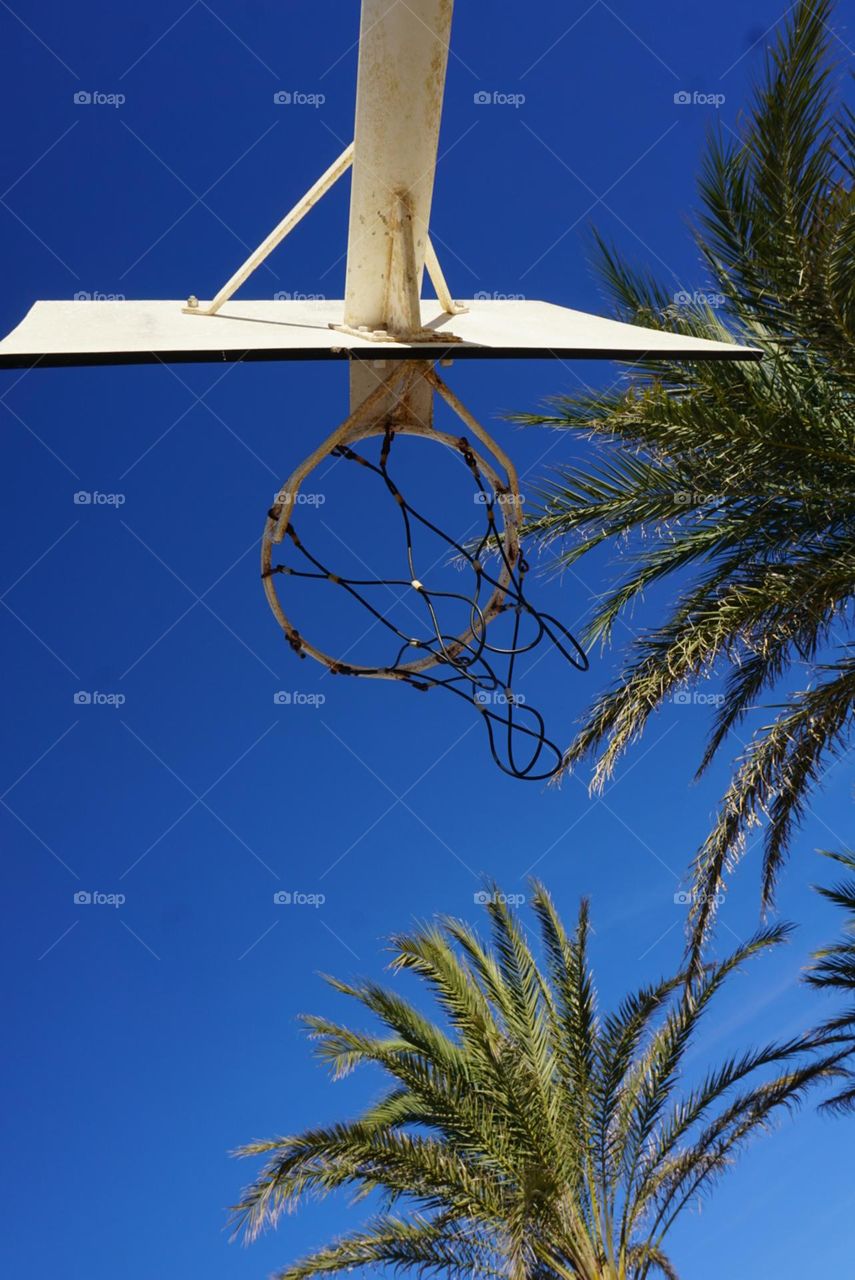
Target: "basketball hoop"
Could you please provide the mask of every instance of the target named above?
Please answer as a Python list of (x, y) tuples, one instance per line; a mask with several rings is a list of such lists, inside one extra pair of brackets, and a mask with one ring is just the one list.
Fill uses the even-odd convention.
[[(333, 673), (402, 681), (424, 691), (441, 686), (472, 702), (484, 715), (494, 759), (514, 778), (547, 778), (561, 766), (561, 752), (545, 735), (543, 718), (511, 692), (518, 659), (547, 639), (580, 671), (589, 665), (578, 643), (558, 621), (536, 610), (524, 594), (527, 566), (520, 544), (522, 502), (514, 465), (435, 373), (435, 361), (541, 358), (642, 361), (757, 360), (756, 349), (633, 325), (530, 299), (484, 297), (459, 302), (452, 296), (429, 231), (454, 0), (362, 0), (354, 139), (208, 301), (38, 301), (15, 329), (0, 341), (0, 368), (217, 361), (303, 360), (348, 361), (350, 368), (351, 417), (296, 470), (280, 491), (265, 527), (262, 551), (263, 583), (274, 615), (295, 652), (319, 660)], [(320, 461), (334, 455), (372, 472), (401, 511), (410, 579), (356, 579), (336, 574), (304, 543), (292, 517), (301, 486)], [(345, 299), (235, 300), (234, 294), (346, 173), (352, 175)], [(473, 551), (409, 503), (389, 472), (397, 437), (427, 440), (459, 455), (482, 496), (487, 526)], [(397, 650), (374, 666), (352, 664), (321, 649), (303, 635), (282, 606), (277, 583), (288, 576), (334, 583), (362, 605), (396, 640)], [(431, 530), (474, 576), (470, 593), (435, 591), (416, 565), (411, 532), (417, 525)], [(413, 636), (396, 627), (370, 602), (376, 585), (413, 592), (425, 619), (425, 632)], [(452, 435), (433, 429), (433, 395), (439, 395), (464, 424), (466, 435)], [(442, 600), (468, 606), (468, 627), (448, 635), (441, 622)], [(492, 645), (487, 630), (503, 615), (512, 617), (510, 644)], [(355, 447), (373, 437), (382, 437), (379, 463), (373, 463)], [(273, 563), (274, 549), (287, 538), (299, 564)], [(425, 274), (433, 285), (436, 301), (421, 298)], [(526, 739), (531, 753), (521, 761), (518, 743)], [(522, 636), (525, 623), (533, 625), (533, 639)], [(496, 726), (506, 735), (499, 751)]]
[[(527, 564), (521, 548), (522, 497), (514, 464), (425, 361), (400, 364), (327, 440), (306, 459), (286, 481), (268, 515), (262, 542), (262, 575), (269, 604), (293, 651), (322, 663), (332, 674), (402, 681), (423, 692), (442, 687), (466, 700), (480, 713), (486, 725), (492, 757), (503, 771), (518, 779), (543, 780), (553, 775), (561, 765), (561, 751), (546, 735), (543, 716), (513, 689), (517, 660), (548, 639), (575, 668), (586, 671), (589, 662), (579, 644), (559, 621), (536, 610), (524, 593)], [(351, 577), (335, 572), (308, 546), (293, 522), (303, 484), (321, 463), (336, 456), (368, 470), (382, 485), (401, 513), (409, 578)], [(395, 440), (402, 435), (436, 443), (457, 454), (469, 472), (485, 514), (485, 528), (473, 546), (448, 533), (409, 502), (391, 473)], [(391, 660), (370, 666), (327, 653), (307, 638), (285, 611), (277, 584), (280, 577), (329, 583), (345, 591), (367, 611), (392, 642)], [(434, 590), (416, 562), (413, 533), (418, 524), (438, 537), (472, 577), (470, 593)], [(422, 632), (405, 632), (371, 601), (375, 588), (413, 591), (425, 620)], [(413, 413), (413, 402), (419, 399), (420, 381), (444, 399), (478, 443), (439, 430)], [(442, 608), (452, 602), (467, 605), (470, 625), (460, 634), (448, 635), (442, 625)], [(490, 643), (489, 624), (503, 614), (512, 616), (512, 639), (506, 647)], [(378, 464), (359, 452), (354, 446), (377, 436), (383, 437)], [(275, 548), (287, 542), (295, 554), (297, 565), (273, 562)], [(534, 636), (524, 637), (524, 623), (533, 624)]]

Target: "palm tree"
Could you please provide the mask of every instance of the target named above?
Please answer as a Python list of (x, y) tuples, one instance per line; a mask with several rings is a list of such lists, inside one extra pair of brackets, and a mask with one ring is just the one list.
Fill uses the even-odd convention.
[(617, 622), (654, 584), (672, 580), (676, 602), (631, 643), (616, 684), (594, 701), (566, 755), (565, 770), (594, 757), (593, 787), (600, 787), (652, 714), (685, 686), (716, 672), (726, 675), (725, 690), (700, 767), (701, 773), (764, 693), (791, 677), (808, 682), (796, 693), (791, 685), (738, 757), (712, 831), (694, 861), (693, 951), (696, 961), (728, 868), (743, 854), (748, 829), (767, 817), (762, 882), (763, 907), (771, 905), (778, 872), (823, 766), (851, 735), (855, 710), (855, 658), (851, 647), (855, 573), (855, 199), (853, 195), (853, 116), (837, 103), (830, 59), (832, 0), (801, 0), (767, 60), (766, 73), (740, 134), (712, 136), (703, 164), (697, 244), (714, 289), (699, 305), (675, 305), (673, 288), (633, 269), (598, 237), (601, 270), (622, 318), (721, 340), (734, 337), (764, 350), (762, 363), (637, 366), (612, 390), (556, 400), (549, 414), (518, 415), (516, 420), (570, 431), (602, 448), (602, 462), (562, 468), (541, 493), (542, 503), (528, 530), (545, 544), (557, 544), (559, 567), (567, 568), (603, 543), (625, 549), (627, 574), (600, 597), (587, 641), (611, 642)]
[(378, 1035), (316, 1017), (305, 1018), (320, 1057), (338, 1079), (364, 1063), (381, 1069), (386, 1092), (357, 1119), (248, 1145), (237, 1154), (266, 1157), (266, 1164), (235, 1210), (237, 1230), (251, 1237), (308, 1198), (351, 1187), (359, 1198), (378, 1195), (380, 1212), (368, 1224), (282, 1271), (278, 1280), (292, 1280), (380, 1265), (456, 1278), (505, 1277), (514, 1280), (640, 1280), (652, 1274), (677, 1275), (662, 1245), (675, 1218), (722, 1174), (746, 1141), (823, 1079), (838, 1072), (837, 1056), (818, 1057), (806, 1036), (746, 1051), (703, 1074), (692, 1087), (679, 1084), (687, 1051), (703, 1015), (726, 978), (745, 961), (781, 943), (787, 928), (768, 928), (687, 985), (683, 974), (627, 996), (617, 1011), (600, 1018), (588, 954), (588, 907), (583, 901), (573, 937), (568, 935), (544, 887), (533, 884), (531, 904), (539, 925), (544, 961), (538, 966), (517, 915), (494, 890), (488, 898), (491, 945), (464, 922), (447, 918), (392, 940), (392, 971), (410, 971), (429, 985), (442, 1015), (435, 1022), (395, 991), (366, 980), (354, 986), (330, 979), (333, 989), (353, 998), (383, 1024)]
[[(855, 1048), (855, 874), (830, 888), (818, 887), (818, 892), (850, 914), (842, 938), (833, 945), (816, 953), (814, 966), (807, 972), (806, 979), (814, 987), (844, 992), (853, 1003), (840, 1014), (828, 1020), (820, 1030), (829, 1042), (839, 1041)], [(849, 1084), (845, 1089), (825, 1103), (826, 1107), (841, 1110), (855, 1110), (855, 1084)], [(855, 857), (851, 853), (825, 852), (825, 856), (831, 857), (850, 872), (855, 872)]]

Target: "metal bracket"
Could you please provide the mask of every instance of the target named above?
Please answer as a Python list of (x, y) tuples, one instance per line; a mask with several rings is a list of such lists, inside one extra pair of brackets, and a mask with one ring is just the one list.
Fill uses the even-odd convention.
[[(391, 249), (383, 309), (387, 324), (376, 328), (365, 325), (330, 324), (332, 329), (370, 341), (437, 345), (437, 334), (431, 329), (423, 327), (421, 319), (421, 304), (413, 222), (412, 203), (407, 192), (397, 192), (394, 197), (389, 223), (391, 234)], [(468, 309), (453, 302), (430, 238), (426, 237), (425, 264), (445, 314), (462, 314)], [(442, 341), (451, 344), (461, 341), (456, 335), (443, 331)]]
[[(344, 332), (378, 341), (435, 341), (435, 334), (421, 328), (418, 283), (416, 270), (411, 205), (407, 193), (399, 193), (395, 198), (392, 218), (394, 229), (392, 259), (388, 284), (386, 312), (396, 317), (387, 329), (369, 331), (367, 327), (331, 326)], [(354, 147), (352, 142), (236, 271), (206, 307), (194, 296), (190, 297), (182, 313), (199, 316), (213, 316), (320, 200), (353, 165)], [(453, 301), (431, 240), (426, 237), (425, 265), (444, 313), (451, 315), (466, 313), (467, 308)], [(442, 335), (450, 342), (458, 341), (453, 335)]]
[(202, 307), (196, 297), (191, 297), (183, 311), (188, 314), (209, 316), (214, 315), (315, 205), (352, 166), (355, 145), (351, 143), (345, 150), (280, 222), (226, 283), (207, 307)]

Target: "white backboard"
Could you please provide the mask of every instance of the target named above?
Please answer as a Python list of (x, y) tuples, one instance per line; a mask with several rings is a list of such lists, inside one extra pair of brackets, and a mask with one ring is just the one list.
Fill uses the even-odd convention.
[(539, 301), (478, 299), (466, 302), (467, 313), (448, 317), (434, 300), (422, 302), (422, 323), (436, 333), (436, 342), (416, 345), (373, 341), (330, 327), (343, 321), (344, 301), (231, 301), (214, 316), (186, 314), (184, 301), (43, 301), (35, 303), (20, 324), (0, 342), (0, 368), (194, 362), (371, 358), (536, 358), (633, 360), (658, 357), (666, 360), (761, 359), (760, 350), (635, 326)]

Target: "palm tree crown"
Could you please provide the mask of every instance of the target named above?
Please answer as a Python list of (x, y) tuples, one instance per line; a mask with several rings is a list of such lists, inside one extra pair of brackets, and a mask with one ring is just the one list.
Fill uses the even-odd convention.
[(453, 1278), (504, 1277), (513, 1280), (641, 1280), (651, 1274), (676, 1275), (662, 1243), (676, 1216), (710, 1186), (752, 1134), (838, 1068), (836, 1056), (817, 1057), (812, 1040), (800, 1038), (749, 1050), (711, 1069), (692, 1087), (679, 1085), (686, 1051), (714, 995), (740, 963), (782, 941), (786, 928), (767, 929), (687, 985), (683, 974), (629, 995), (615, 1012), (600, 1017), (588, 958), (589, 912), (583, 901), (574, 934), (569, 937), (544, 887), (534, 884), (531, 903), (540, 931), (544, 962), (539, 966), (516, 915), (495, 892), (487, 905), (492, 939), (487, 945), (468, 924), (448, 918), (393, 940), (392, 971), (410, 971), (430, 986), (442, 1015), (434, 1022), (392, 989), (366, 981), (354, 986), (329, 980), (383, 1023), (382, 1034), (360, 1031), (315, 1016), (305, 1019), (323, 1060), (339, 1078), (363, 1063), (378, 1066), (388, 1082), (383, 1096), (355, 1120), (249, 1145), (237, 1154), (267, 1157), (265, 1166), (236, 1209), (236, 1225), (250, 1237), (310, 1196), (347, 1187), (380, 1197), (380, 1212), (363, 1229), (340, 1239), (281, 1272), (280, 1280), (293, 1280), (377, 1265)]
[(718, 671), (727, 678), (701, 771), (764, 693), (789, 674), (810, 683), (789, 694), (744, 747), (712, 831), (696, 858), (693, 918), (696, 960), (728, 867), (740, 856), (749, 827), (766, 817), (763, 905), (770, 905), (780, 865), (825, 761), (848, 740), (855, 711), (855, 659), (851, 649), (855, 572), (855, 218), (852, 115), (836, 103), (830, 59), (832, 0), (802, 0), (768, 59), (766, 74), (739, 138), (731, 132), (710, 141), (702, 173), (698, 248), (713, 284), (712, 305), (675, 305), (673, 290), (635, 271), (599, 239), (604, 278), (623, 318), (721, 340), (732, 337), (764, 349), (763, 362), (635, 367), (615, 390), (556, 401), (553, 413), (518, 417), (522, 421), (571, 430), (603, 446), (603, 464), (563, 468), (547, 489), (529, 532), (558, 548), (560, 564), (567, 567), (598, 545), (630, 543), (628, 575), (601, 597), (587, 639), (609, 642), (617, 621), (654, 583), (674, 579), (676, 602), (659, 623), (634, 640), (617, 683), (594, 702), (566, 755), (565, 768), (595, 756), (594, 786), (602, 785), (651, 715), (686, 684)]

